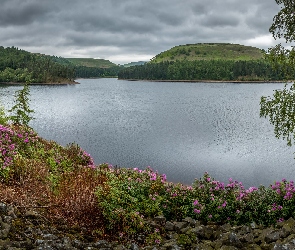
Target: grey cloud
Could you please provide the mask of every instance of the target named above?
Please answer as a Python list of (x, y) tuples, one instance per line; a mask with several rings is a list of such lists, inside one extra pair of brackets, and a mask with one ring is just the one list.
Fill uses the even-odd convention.
[(239, 18), (235, 17), (235, 16), (213, 15), (208, 15), (205, 20), (202, 21), (202, 24), (208, 27), (208, 26), (212, 28), (218, 27), (231, 26), (236, 26), (238, 25), (240, 21)]
[(41, 2), (37, 1), (18, 1), (12, 0), (10, 1), (5, 1), (5, 2), (1, 4), (0, 15), (0, 26), (18, 26), (18, 25), (22, 26), (27, 25), (33, 22), (41, 19), (43, 15), (47, 13), (50, 8), (50, 6)]
[(47, 54), (64, 55), (71, 55), (82, 54), (89, 57), (99, 57), (108, 56), (113, 58), (123, 56), (137, 57), (140, 61), (142, 56), (153, 56), (162, 51), (181, 44), (204, 42), (238, 42), (242, 44), (249, 39), (269, 34), (268, 29), (272, 22), (273, 15), (278, 11), (278, 7), (274, 1), (266, 0), (250, 0), (246, 1), (236, 0), (209, 0), (205, 1), (197, 0), (91, 0), (84, 1), (72, 0), (2, 0), (0, 12), (0, 46), (13, 46), (24, 47), (28, 50)]

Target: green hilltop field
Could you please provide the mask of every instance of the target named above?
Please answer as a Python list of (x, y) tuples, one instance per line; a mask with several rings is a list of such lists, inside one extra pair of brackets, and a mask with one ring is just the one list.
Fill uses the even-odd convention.
[(103, 59), (85, 58), (65, 58), (69, 61), (74, 65), (77, 66), (81, 66), (97, 68), (108, 68), (112, 67), (117, 66), (117, 65), (113, 63), (108, 60)]
[(263, 57), (263, 50), (255, 47), (236, 44), (226, 43), (201, 43), (197, 44), (192, 44), (182, 45), (176, 46), (166, 51), (160, 53), (150, 60), (155, 63), (166, 61), (187, 60), (191, 61), (196, 60), (227, 60), (244, 61), (262, 59)]
[(200, 43), (198, 44), (189, 44), (176, 46), (166, 51), (160, 53), (154, 57), (147, 63), (143, 65), (134, 66), (120, 70), (118, 74), (118, 79), (147, 80), (183, 81), (220, 81), (257, 82), (280, 81), (287, 77), (279, 65), (274, 69), (271, 65), (264, 50), (254, 47), (237, 44), (225, 43)]

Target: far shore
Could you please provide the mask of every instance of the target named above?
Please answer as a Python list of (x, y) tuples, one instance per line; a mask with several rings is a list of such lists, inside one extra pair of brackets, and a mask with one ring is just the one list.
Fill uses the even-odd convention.
[[(70, 81), (68, 82), (58, 82), (42, 83), (29, 83), (29, 85), (66, 85), (81, 84), (78, 82), (74, 81)], [(0, 84), (7, 85), (23, 85), (27, 83), (23, 82), (0, 82)]]
[(140, 81), (157, 82), (184, 82), (201, 83), (293, 83), (293, 81), (268, 81), (264, 80), (246, 81), (238, 81), (233, 80), (229, 81), (213, 80), (156, 80), (138, 79), (122, 79), (118, 78), (118, 80), (135, 81)]

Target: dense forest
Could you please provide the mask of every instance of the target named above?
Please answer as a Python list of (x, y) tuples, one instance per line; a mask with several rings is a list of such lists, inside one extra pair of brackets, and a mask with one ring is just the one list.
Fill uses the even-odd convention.
[(283, 71), (278, 65), (274, 70), (271, 65), (265, 58), (265, 51), (258, 48), (236, 44), (222, 43), (201, 43), (199, 44), (189, 44), (176, 46), (155, 56), (151, 61), (140, 66), (135, 66), (121, 70), (118, 75), (119, 79), (135, 79), (158, 80), (192, 80), (196, 81), (200, 80), (233, 81), (269, 81), (282, 80), (288, 74), (291, 79), (294, 79), (294, 73)]
[(0, 82), (20, 82), (43, 83), (73, 83), (75, 78), (105, 77), (117, 76), (120, 67), (116, 65), (108, 68), (89, 67), (81, 65), (76, 65), (67, 59), (62, 57), (50, 56), (36, 53), (32, 53), (13, 47), (6, 47), (0, 46)]
[(178, 61), (168, 61), (157, 63), (147, 63), (144, 65), (126, 68), (120, 71), (118, 75), (119, 79), (135, 79), (158, 80), (207, 80), (230, 81), (258, 81), (281, 80), (284, 78), (282, 71), (278, 68), (274, 70), (269, 63), (262, 59), (260, 60), (244, 61), (222, 60), (200, 60), (190, 61), (186, 60)]

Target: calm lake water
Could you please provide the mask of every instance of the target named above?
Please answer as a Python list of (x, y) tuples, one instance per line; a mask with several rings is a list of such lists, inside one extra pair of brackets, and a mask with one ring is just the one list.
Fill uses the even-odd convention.
[[(207, 170), (211, 176), (220, 181), (227, 182), (229, 177), (243, 182), (246, 187), (270, 184), (283, 178), (293, 179), (295, 172), (294, 148), (286, 147), (286, 142), (275, 138), (272, 127), (266, 119), (259, 117), (259, 104), (261, 95), (271, 95), (274, 89), (282, 88), (284, 84), (256, 84), (145, 82), (122, 81), (115, 79), (79, 79), (80, 85), (52, 86), (31, 86), (31, 106), (35, 111), (35, 120), (30, 124), (39, 134), (47, 139), (54, 140), (64, 145), (75, 142), (92, 155), (97, 165), (105, 162), (123, 167), (137, 167), (143, 169), (149, 166), (161, 173), (167, 174), (169, 181), (191, 184), (195, 178), (200, 178)], [(13, 100), (12, 96), (15, 90), (23, 88), (19, 86), (2, 86), (0, 90), (0, 99), (6, 108), (10, 108)]]

